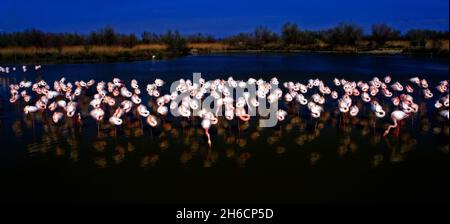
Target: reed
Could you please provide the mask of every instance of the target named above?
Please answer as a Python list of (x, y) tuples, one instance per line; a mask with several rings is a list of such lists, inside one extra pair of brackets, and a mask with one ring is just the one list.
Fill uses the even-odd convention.
[[(170, 57), (166, 45), (162, 44), (139, 44), (130, 48), (122, 46), (100, 46), (96, 45), (92, 46), (88, 45), (66, 46), (58, 48), (22, 47), (8, 47), (0, 48), (0, 62), (5, 63), (62, 61), (60, 62), (73, 61), (104, 61), (127, 60), (146, 60), (154, 58), (152, 57), (161, 58)], [(356, 46), (332, 46), (322, 41), (316, 42), (315, 44), (301, 45), (297, 44), (293, 45), (284, 45), (281, 43), (269, 43), (257, 48), (244, 45), (230, 45), (222, 42), (206, 43), (188, 43), (187, 47), (192, 50), (191, 53), (206, 53), (223, 52), (246, 51), (250, 52), (257, 51), (308, 51), (346, 53), (362, 53), (385, 54), (402, 53), (444, 56), (448, 55), (449, 47), (449, 40), (444, 39), (438, 40), (429, 40), (425, 42), (423, 47), (419, 48), (412, 46), (411, 42), (406, 40), (395, 40), (387, 41), (382, 48), (373, 48), (372, 42), (366, 40), (358, 41)]]
[(128, 60), (151, 59), (154, 55), (158, 57), (164, 57), (165, 45), (159, 44), (140, 44), (142, 45), (137, 45), (131, 48), (120, 46), (88, 46), (90, 45), (82, 46), (66, 46), (59, 48), (48, 48), (26, 47), (12, 47), (0, 48), (0, 61), (9, 62), (46, 61), (68, 61), (91, 60), (99, 61), (106, 60)]
[(206, 50), (217, 51), (221, 51), (229, 49), (230, 46), (228, 44), (220, 43), (190, 43), (189, 42), (188, 47), (192, 49)]

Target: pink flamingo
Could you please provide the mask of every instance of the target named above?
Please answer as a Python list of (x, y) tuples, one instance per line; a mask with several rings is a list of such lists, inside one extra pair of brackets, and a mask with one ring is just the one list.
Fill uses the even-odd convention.
[(60, 119), (61, 120), (63, 118), (64, 114), (60, 112), (54, 112), (52, 116), (52, 119), (54, 123), (58, 123)]
[(394, 123), (393, 125), (389, 125), (387, 129), (385, 131), (383, 136), (384, 136), (388, 135), (391, 128), (395, 128), (397, 127), (399, 122), (408, 117), (409, 115), (403, 111), (399, 110), (396, 110), (391, 113), (391, 119), (392, 119)]

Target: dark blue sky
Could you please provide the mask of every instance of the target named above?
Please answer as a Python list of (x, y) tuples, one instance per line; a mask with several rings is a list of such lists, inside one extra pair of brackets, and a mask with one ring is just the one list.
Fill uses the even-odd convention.
[(55, 0), (2, 0), (0, 4), (0, 31), (18, 31), (32, 27), (41, 29), (45, 31), (85, 33), (109, 25), (114, 27), (121, 32), (135, 32), (139, 33), (145, 30), (157, 32), (162, 32), (168, 29), (177, 29), (185, 33), (203, 32), (219, 36), (245, 31), (250, 31), (258, 25), (263, 25), (277, 31), (287, 21), (296, 22), (303, 29), (311, 29), (316, 30), (333, 26), (342, 21), (356, 23), (363, 26), (367, 33), (373, 23), (387, 23), (403, 31), (412, 28), (424, 28), (448, 30), (449, 22), (449, 0), (443, 0), (351, 0), (293, 1), (281, 0), (229, 0), (225, 1), (203, 0), (171, 0), (147, 1), (132, 0), (124, 1), (112, 0), (106, 1), (84, 0), (61, 1)]

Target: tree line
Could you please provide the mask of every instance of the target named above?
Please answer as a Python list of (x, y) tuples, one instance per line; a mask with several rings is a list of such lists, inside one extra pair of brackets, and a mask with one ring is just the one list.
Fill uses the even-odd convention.
[(218, 41), (211, 35), (207, 35), (200, 33), (189, 35), (182, 35), (177, 31), (169, 30), (163, 34), (159, 34), (152, 32), (145, 31), (139, 36), (133, 33), (131, 34), (124, 34), (116, 32), (112, 27), (109, 26), (87, 34), (71, 33), (60, 33), (46, 32), (36, 29), (29, 29), (19, 32), (14, 32), (8, 33), (4, 32), (0, 33), (0, 47), (18, 46), (21, 47), (53, 47), (70, 46), (89, 45), (112, 46), (132, 47), (138, 44), (165, 44), (169, 42), (177, 41), (181, 40), (186, 42), (195, 43), (210, 43)]
[(170, 30), (162, 34), (158, 34), (154, 32), (143, 31), (140, 35), (119, 33), (109, 26), (88, 34), (70, 33), (60, 33), (46, 32), (36, 29), (28, 29), (21, 32), (0, 33), (0, 47), (18, 46), (21, 47), (41, 47), (46, 48), (51, 47), (60, 48), (64, 46), (89, 45), (117, 46), (132, 47), (138, 44), (165, 44), (174, 51), (186, 51), (186, 43), (215, 43), (219, 42), (234, 46), (249, 48), (261, 48), (268, 45), (272, 45), (288, 47), (298, 45), (315, 45), (321, 43), (325, 43), (332, 46), (355, 46), (359, 40), (368, 40), (372, 42), (377, 46), (383, 46), (388, 40), (398, 40), (419, 41), (445, 39), (449, 39), (449, 32), (423, 29), (413, 29), (403, 33), (396, 29), (385, 24), (373, 24), (370, 34), (364, 34), (362, 27), (355, 24), (347, 23), (341, 23), (334, 27), (328, 29), (316, 31), (304, 30), (294, 23), (285, 23), (279, 32), (275, 32), (267, 28), (262, 26), (255, 28), (252, 32), (240, 33), (222, 38), (217, 38), (211, 35), (199, 33), (188, 35), (183, 35), (176, 31)]
[(273, 43), (281, 44), (285, 46), (296, 45), (315, 45), (320, 43), (324, 43), (333, 46), (355, 46), (358, 41), (365, 40), (372, 42), (378, 47), (384, 46), (387, 41), (396, 40), (419, 41), (449, 39), (449, 32), (424, 29), (412, 29), (403, 34), (400, 31), (385, 24), (376, 24), (372, 25), (370, 34), (364, 34), (363, 28), (355, 24), (341, 23), (334, 27), (329, 29), (316, 31), (302, 30), (294, 23), (287, 23), (283, 25), (280, 34), (270, 30), (266, 27), (257, 27), (253, 32), (243, 33), (224, 38), (224, 42), (233, 45), (247, 46), (251, 48), (258, 48)]

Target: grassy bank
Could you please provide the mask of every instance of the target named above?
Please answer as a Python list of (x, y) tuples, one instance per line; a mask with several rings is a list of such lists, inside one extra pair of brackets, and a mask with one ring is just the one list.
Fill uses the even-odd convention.
[[(0, 48), (0, 63), (53, 62), (75, 62), (112, 61), (151, 60), (155, 55), (156, 59), (167, 58), (171, 56), (167, 51), (166, 45), (161, 44), (141, 44), (130, 48), (119, 46), (65, 46), (58, 48), (12, 47)], [(313, 45), (285, 45), (274, 43), (264, 45), (258, 48), (252, 48), (247, 46), (231, 45), (219, 42), (215, 43), (189, 43), (188, 46), (192, 54), (227, 53), (240, 52), (312, 52), (335, 53), (372, 54), (415, 54), (419, 55), (448, 56), (449, 48), (449, 40), (428, 41), (421, 47), (414, 46), (408, 41), (398, 41), (389, 41), (382, 47), (374, 47), (370, 41), (359, 41), (356, 46), (329, 46), (324, 43), (317, 43)]]
[(165, 45), (154, 44), (150, 45), (139, 45), (129, 48), (118, 46), (66, 46), (58, 48), (14, 47), (0, 48), (0, 62), (61, 62), (84, 61), (105, 61), (128, 60), (136, 60), (151, 59), (153, 55), (159, 58), (165, 57)]
[(277, 43), (270, 43), (257, 48), (243, 45), (229, 45), (221, 43), (214, 43), (190, 44), (189, 47), (200, 53), (211, 53), (234, 52), (314, 52), (337, 53), (355, 53), (378, 54), (398, 54), (421, 53), (433, 53), (437, 54), (448, 55), (449, 47), (449, 40), (443, 39), (444, 40), (432, 41), (426, 41), (423, 46), (418, 47), (413, 45), (410, 41), (399, 40), (397, 41), (387, 41), (383, 47), (375, 47), (371, 41), (360, 41), (354, 46), (330, 46), (323, 42), (319, 42), (311, 45), (285, 45)]

